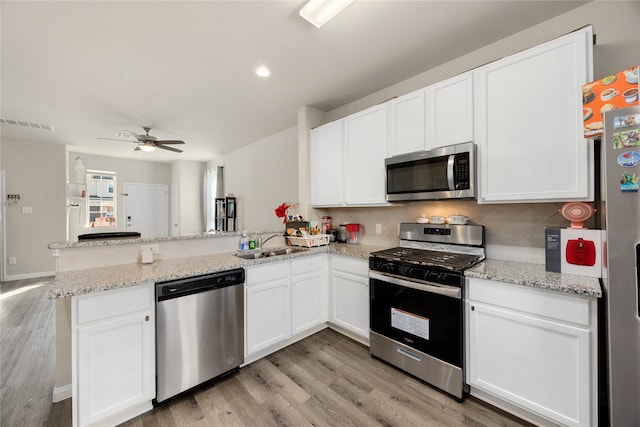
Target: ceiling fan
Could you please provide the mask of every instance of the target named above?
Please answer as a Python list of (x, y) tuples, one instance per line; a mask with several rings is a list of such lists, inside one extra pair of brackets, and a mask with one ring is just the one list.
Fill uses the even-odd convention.
[(150, 127), (143, 127), (146, 134), (144, 135), (140, 135), (134, 132), (126, 130), (115, 134), (118, 136), (127, 137), (132, 137), (136, 139), (136, 141), (116, 139), (112, 138), (98, 138), (98, 139), (122, 141), (133, 142), (138, 144), (134, 151), (141, 151), (150, 152), (158, 148), (179, 153), (183, 152), (182, 150), (172, 147), (166, 145), (185, 144), (185, 142), (180, 140), (158, 140), (156, 137), (149, 135)]

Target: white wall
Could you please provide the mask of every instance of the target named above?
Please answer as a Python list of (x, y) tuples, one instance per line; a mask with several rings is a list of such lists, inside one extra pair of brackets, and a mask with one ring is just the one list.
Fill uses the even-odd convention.
[[(0, 147), (1, 169), (6, 170), (5, 181), (6, 194), (20, 194), (20, 200), (17, 205), (6, 206), (6, 248), (5, 259), (0, 262), (6, 263), (7, 257), (16, 257), (17, 264), (13, 265), (5, 264), (7, 280), (11, 280), (52, 275), (55, 270), (55, 261), (47, 247), (50, 242), (64, 240), (66, 231), (65, 198), (65, 146), (59, 144), (35, 143), (17, 140), (3, 139)], [(30, 207), (33, 213), (22, 213), (24, 207)]]
[(274, 209), (284, 202), (298, 202), (298, 138), (297, 127), (295, 126), (239, 149), (227, 155), (209, 163), (209, 168), (218, 165), (224, 165), (224, 193), (232, 194), (237, 198), (238, 230), (246, 229), (251, 231), (272, 230), (282, 227), (282, 220), (275, 216)]
[(394, 97), (402, 95), (475, 68), (558, 37), (589, 24), (594, 25), (594, 32), (597, 36), (597, 43), (594, 47), (594, 78), (598, 79), (640, 63), (640, 31), (638, 31), (638, 21), (640, 17), (640, 1), (595, 1), (580, 7), (480, 49), (371, 94), (358, 100), (327, 112), (326, 119), (332, 121), (362, 110)]
[(202, 162), (183, 160), (178, 160), (173, 163), (171, 168), (174, 187), (178, 192), (178, 218), (177, 227), (172, 228), (180, 235), (186, 235), (203, 232), (205, 227), (204, 220), (202, 200), (203, 196), (203, 184), (204, 172), (206, 164)]

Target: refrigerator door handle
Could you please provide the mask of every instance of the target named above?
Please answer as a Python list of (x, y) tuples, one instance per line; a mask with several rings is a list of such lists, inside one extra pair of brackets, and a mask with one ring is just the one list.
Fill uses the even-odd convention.
[(640, 316), (640, 243), (636, 244), (635, 248), (636, 260), (635, 264), (636, 270), (636, 293), (637, 313), (639, 318)]

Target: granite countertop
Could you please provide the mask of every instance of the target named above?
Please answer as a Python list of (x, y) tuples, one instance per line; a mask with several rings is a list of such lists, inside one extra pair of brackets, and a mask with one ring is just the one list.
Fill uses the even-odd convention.
[[(57, 249), (80, 248), (99, 246), (117, 245), (139, 243), (149, 243), (165, 241), (187, 240), (209, 238), (231, 237), (243, 235), (241, 231), (213, 231), (209, 232), (198, 233), (187, 235), (150, 238), (117, 238), (75, 241), (65, 241), (53, 242), (48, 245), (48, 249)], [(264, 231), (253, 231), (249, 234), (273, 234), (282, 233), (282, 230), (268, 230)]]
[(486, 260), (470, 269), (465, 271), (465, 276), (469, 277), (492, 280), (571, 294), (590, 296), (599, 298), (603, 296), (599, 278), (549, 272), (545, 270), (545, 265), (510, 261)]
[(371, 252), (384, 249), (380, 246), (336, 244), (332, 243), (328, 246), (323, 246), (292, 254), (249, 260), (242, 259), (235, 256), (235, 252), (229, 252), (185, 258), (176, 258), (156, 261), (151, 264), (129, 264), (59, 272), (56, 276), (48, 293), (48, 297), (53, 299), (70, 297), (94, 292), (110, 290), (138, 285), (148, 281), (157, 282), (222, 271), (232, 269), (282, 261), (315, 255), (321, 253), (328, 253), (364, 259), (368, 258)]

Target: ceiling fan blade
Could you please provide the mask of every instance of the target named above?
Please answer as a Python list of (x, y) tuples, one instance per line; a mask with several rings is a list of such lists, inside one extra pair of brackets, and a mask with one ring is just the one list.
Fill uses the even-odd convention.
[(137, 144), (139, 142), (137, 141), (127, 140), (123, 139), (105, 138), (101, 137), (97, 137), (97, 139), (106, 140), (110, 140), (124, 142), (132, 142)]
[(185, 144), (185, 142), (180, 140), (157, 140), (156, 143), (161, 144)]
[(145, 137), (145, 136), (137, 134), (137, 133), (127, 130), (125, 130), (120, 133), (125, 133), (130, 135), (140, 141), (142, 140), (143, 141)]
[(158, 148), (179, 153), (181, 153), (184, 151), (182, 150), (171, 147), (165, 146), (161, 144), (156, 144), (156, 145)]

